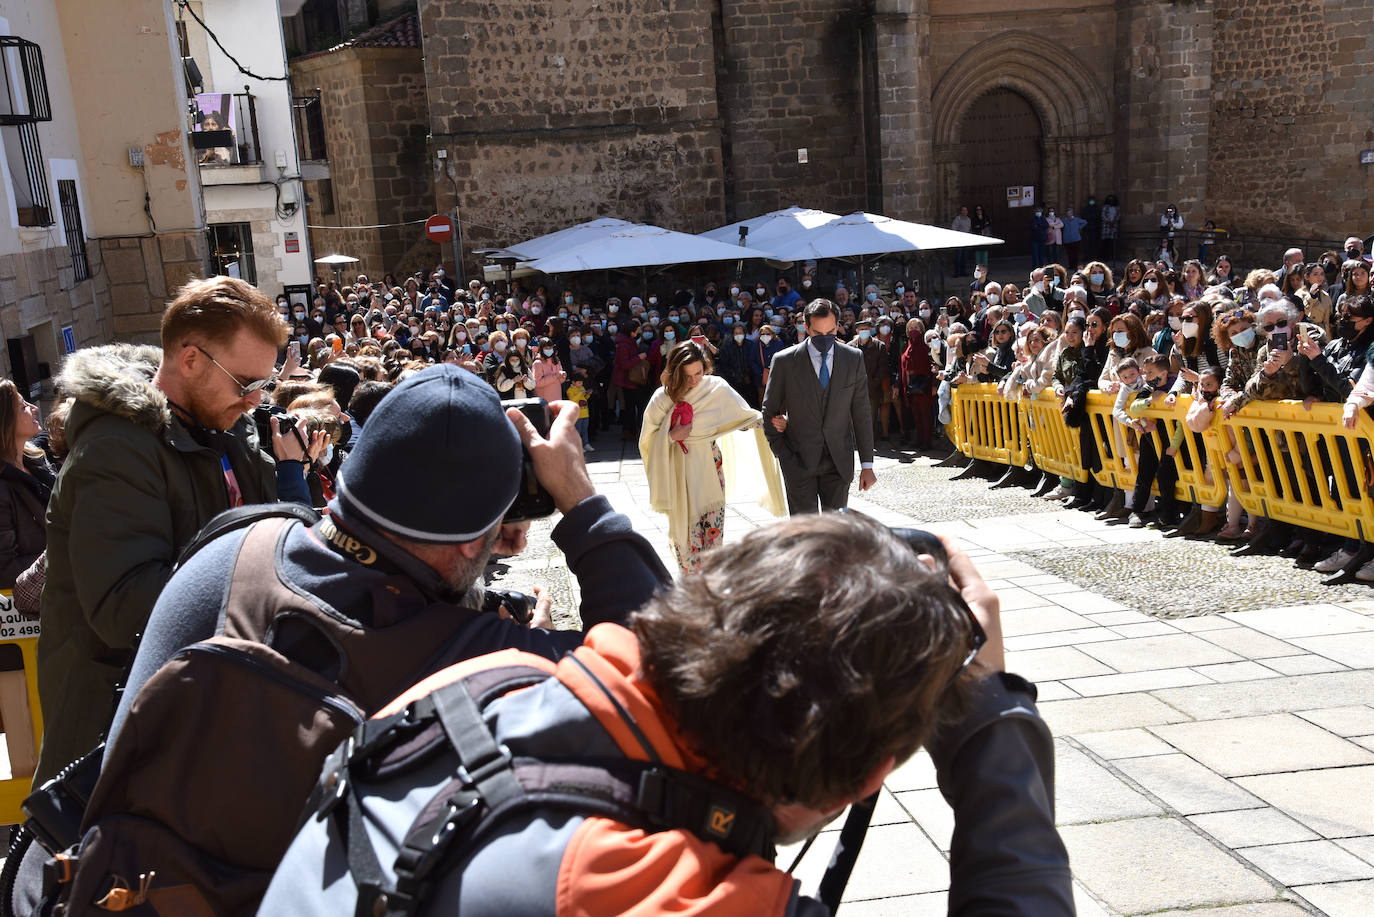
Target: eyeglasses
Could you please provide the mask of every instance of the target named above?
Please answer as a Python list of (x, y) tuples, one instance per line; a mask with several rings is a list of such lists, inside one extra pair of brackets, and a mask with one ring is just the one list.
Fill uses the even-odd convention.
[(251, 394), (256, 393), (273, 384), (277, 379), (277, 373), (272, 373), (269, 377), (245, 383), (226, 369), (210, 354), (203, 348), (195, 344), (189, 344), (208, 358), (216, 367), (233, 381), (240, 389), (238, 397), (244, 398)]
[(1289, 321), (1286, 319), (1273, 324), (1263, 324), (1261, 327), (1263, 331), (1267, 333), (1270, 332), (1276, 328), (1282, 329), (1288, 327)]

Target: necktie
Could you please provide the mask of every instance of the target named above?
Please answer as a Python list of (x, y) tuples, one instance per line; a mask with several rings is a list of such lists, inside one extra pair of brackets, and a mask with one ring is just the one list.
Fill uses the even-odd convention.
[(830, 380), (830, 372), (828, 366), (828, 352), (822, 354), (822, 361), (819, 374), (819, 380), (823, 390), (828, 388), (828, 384)]

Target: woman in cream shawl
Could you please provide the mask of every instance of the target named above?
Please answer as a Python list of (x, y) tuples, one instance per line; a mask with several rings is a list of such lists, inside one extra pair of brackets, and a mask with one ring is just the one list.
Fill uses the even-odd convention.
[[(675, 346), (667, 356), (661, 379), (663, 386), (653, 394), (645, 410), (639, 447), (649, 485), (652, 509), (668, 515), (671, 545), (675, 558), (685, 572), (698, 567), (702, 552), (722, 542), (725, 503), (736, 490), (760, 492), (760, 504), (779, 517), (784, 513), (783, 492), (780, 472), (762, 431), (759, 412), (752, 409), (722, 378), (710, 374), (712, 363), (704, 348), (691, 340)], [(691, 423), (673, 427), (674, 407), (682, 401), (692, 407)]]

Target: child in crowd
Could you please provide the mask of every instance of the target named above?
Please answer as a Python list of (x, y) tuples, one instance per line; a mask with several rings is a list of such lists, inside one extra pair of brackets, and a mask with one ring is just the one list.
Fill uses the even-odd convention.
[(575, 368), (570, 375), (571, 381), (567, 388), (566, 399), (577, 405), (579, 410), (576, 428), (580, 435), (582, 440), (584, 452), (594, 452), (595, 448), (591, 444), (589, 440), (589, 419), (590, 415), (589, 404), (590, 400), (585, 370)]
[(1146, 419), (1143, 413), (1157, 402), (1162, 403), (1172, 382), (1169, 357), (1161, 354), (1154, 354), (1144, 359), (1143, 364), (1132, 358), (1125, 359), (1116, 367), (1120, 386), (1112, 415), (1124, 428), (1135, 430), (1139, 439), (1136, 485), (1133, 492), (1126, 495), (1125, 503), (1131, 528), (1146, 526), (1144, 515), (1148, 508), (1151, 485), (1158, 482), (1159, 496), (1156, 502), (1157, 519), (1160, 525), (1172, 527), (1178, 523), (1175, 492), (1178, 474), (1174, 458), (1167, 453), (1161, 460), (1151, 432), (1157, 429), (1163, 441), (1170, 441), (1171, 435), (1162, 419)]

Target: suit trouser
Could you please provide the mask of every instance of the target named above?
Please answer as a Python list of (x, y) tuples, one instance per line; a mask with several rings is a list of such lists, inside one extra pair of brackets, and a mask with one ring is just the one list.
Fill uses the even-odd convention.
[(819, 511), (832, 511), (847, 507), (850, 481), (842, 476), (827, 453), (823, 454), (819, 466), (811, 472), (784, 471), (783, 477), (790, 515), (798, 515), (817, 512), (819, 503)]

